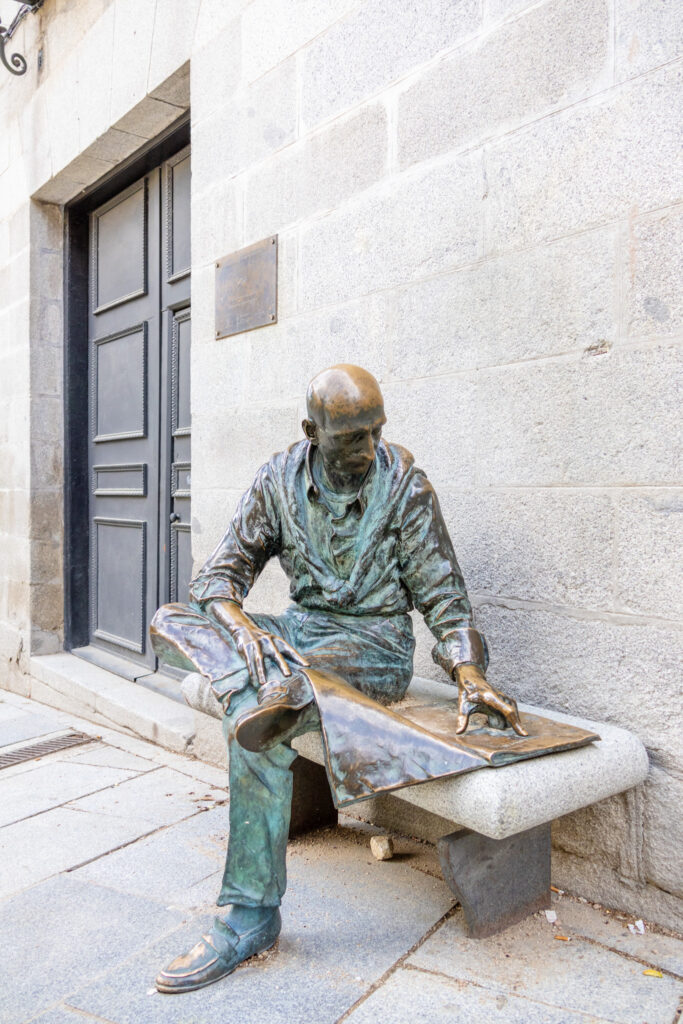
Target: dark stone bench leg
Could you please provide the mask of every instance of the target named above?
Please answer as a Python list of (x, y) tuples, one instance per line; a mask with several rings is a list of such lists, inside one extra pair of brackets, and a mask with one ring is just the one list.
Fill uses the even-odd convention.
[(495, 840), (465, 829), (459, 830), (438, 840), (437, 847), (444, 878), (462, 906), (469, 935), (478, 939), (497, 933), (539, 910), (550, 907), (550, 822), (502, 840)]
[(292, 809), (289, 834), (290, 838), (319, 828), (338, 824), (338, 813), (334, 805), (326, 773), (324, 767), (299, 756), (292, 763), (293, 785)]

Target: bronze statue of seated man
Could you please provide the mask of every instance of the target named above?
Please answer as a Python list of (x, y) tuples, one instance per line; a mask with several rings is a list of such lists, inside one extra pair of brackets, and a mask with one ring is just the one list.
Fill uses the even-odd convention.
[[(380, 439), (386, 416), (378, 381), (359, 367), (339, 365), (320, 373), (309, 385), (303, 440), (271, 458), (258, 472), (253, 484), (242, 498), (226, 534), (190, 586), (191, 604), (166, 605), (157, 612), (151, 630), (154, 649), (162, 661), (204, 675), (224, 709), (223, 725), (229, 755), (230, 833), (219, 906), (228, 908), (189, 953), (174, 960), (156, 979), (159, 992), (176, 993), (199, 988), (227, 975), (243, 960), (273, 945), (281, 929), (279, 908), (286, 885), (286, 854), (292, 790), (293, 737), (321, 726), (306, 667), (342, 677), (349, 685), (384, 705), (402, 698), (412, 678), (414, 642), (410, 610), (417, 607), (437, 640), (432, 656), (459, 685), (460, 707), (457, 730), (463, 732), (473, 711), (484, 710), (495, 727), (509, 725), (523, 735), (515, 702), (491, 689), (485, 680), (486, 644), (475, 627), (463, 580), (434, 490), (407, 450)], [(292, 605), (281, 615), (246, 615), (241, 605), (269, 558), (277, 556), (290, 582)]]

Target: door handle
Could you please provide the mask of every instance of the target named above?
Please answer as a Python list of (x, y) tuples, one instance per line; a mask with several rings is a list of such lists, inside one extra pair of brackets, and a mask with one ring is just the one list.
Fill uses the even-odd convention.
[(171, 512), (169, 517), (169, 521), (171, 524), (180, 520), (181, 516), (176, 512)]

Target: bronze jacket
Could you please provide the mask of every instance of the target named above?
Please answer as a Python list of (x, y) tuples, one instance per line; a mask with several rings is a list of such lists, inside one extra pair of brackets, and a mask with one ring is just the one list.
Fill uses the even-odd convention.
[[(336, 518), (316, 481), (314, 469), (315, 449), (305, 439), (272, 457), (258, 472), (252, 486), (243, 496), (222, 540), (190, 585), (191, 598), (201, 606), (214, 599), (229, 599), (241, 604), (269, 558), (277, 557), (289, 580), (292, 600), (303, 608), (354, 616), (405, 616), (414, 607), (420, 611), (437, 641), (432, 657), (450, 674), (457, 663), (472, 662), (487, 667), (486, 641), (473, 626), (472, 608), (435, 492), (423, 471), (416, 467), (412, 455), (402, 447), (381, 440), (372, 469), (344, 512)], [(341, 534), (347, 547), (343, 557), (338, 541)], [(348, 542), (353, 544), (352, 558), (348, 558)]]

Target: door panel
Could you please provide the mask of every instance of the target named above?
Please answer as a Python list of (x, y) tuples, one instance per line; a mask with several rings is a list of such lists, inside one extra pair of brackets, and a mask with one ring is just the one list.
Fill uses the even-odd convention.
[(166, 163), (165, 191), (167, 218), (166, 231), (169, 241), (167, 247), (167, 281), (178, 279), (189, 273), (191, 263), (190, 258), (190, 155), (188, 147)]
[(93, 380), (94, 443), (146, 437), (148, 360), (147, 349), (147, 323), (134, 325), (110, 336), (94, 339), (93, 364)]
[(157, 668), (148, 637), (148, 625), (158, 605), (186, 594), (191, 568), (189, 472), (190, 412), (189, 150), (185, 150), (91, 214), (89, 349), (90, 403), (90, 644), (140, 665), (139, 676)]
[(146, 522), (96, 516), (93, 522), (92, 550), (93, 554), (93, 573), (97, 583), (93, 637), (141, 655), (145, 653), (146, 611)]
[(91, 217), (91, 259), (93, 263), (93, 287), (91, 293), (95, 312), (100, 313), (113, 306), (146, 293), (148, 274), (148, 243), (147, 220), (148, 201), (147, 180), (143, 179), (103, 206)]
[(188, 587), (192, 573), (190, 521), (191, 461), (190, 364), (190, 345), (191, 317), (189, 308), (174, 315), (172, 325), (171, 366), (171, 511), (170, 564), (169, 568), (171, 601), (187, 601), (189, 596)]

